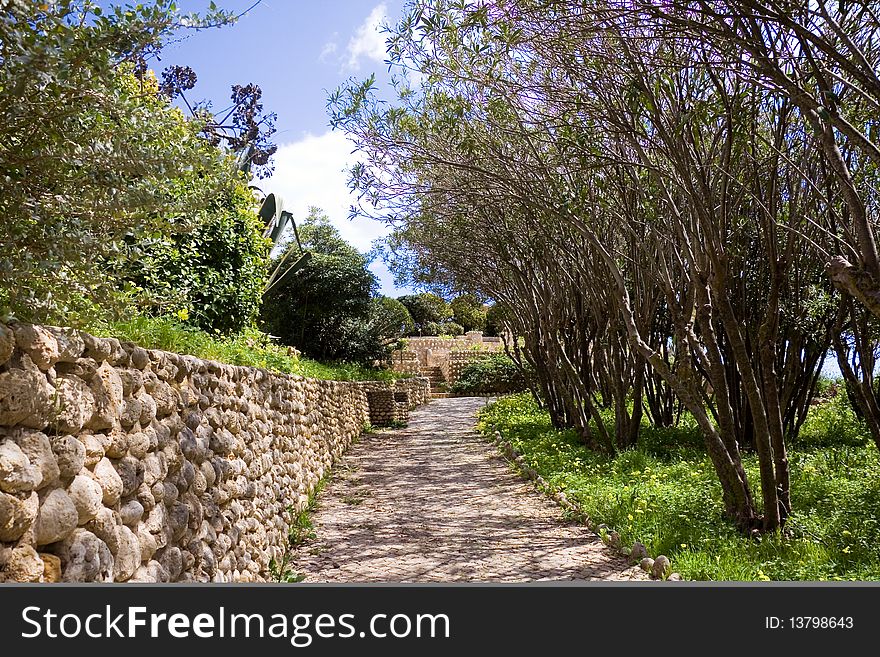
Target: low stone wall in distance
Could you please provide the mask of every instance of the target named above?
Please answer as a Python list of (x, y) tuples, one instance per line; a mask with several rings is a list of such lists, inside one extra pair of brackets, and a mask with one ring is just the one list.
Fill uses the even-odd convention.
[(421, 372), (422, 363), (420, 362), (418, 352), (407, 350), (395, 350), (392, 355), (391, 362), (391, 367), (393, 371), (405, 374), (415, 375)]
[(419, 374), (423, 369), (440, 368), (448, 385), (454, 383), (464, 365), (489, 353), (502, 351), (504, 347), (502, 339), (498, 337), (486, 337), (476, 330), (461, 336), (452, 337), (426, 336), (406, 338), (406, 347), (401, 350), (395, 350), (391, 357), (391, 368), (397, 372), (409, 374)]
[(323, 381), (218, 363), (50, 327), (0, 324), (0, 581), (141, 582), (194, 581), (261, 581), (271, 578), (270, 562), (280, 562), (287, 548), (290, 517), (304, 508), (310, 492), (370, 419), (366, 390), (383, 388), (406, 393), (409, 407), (428, 400), (428, 380), (416, 378), (387, 383)]

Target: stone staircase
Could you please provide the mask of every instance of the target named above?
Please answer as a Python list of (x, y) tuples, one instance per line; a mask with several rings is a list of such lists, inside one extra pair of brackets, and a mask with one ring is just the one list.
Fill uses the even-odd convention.
[(431, 398), (445, 398), (451, 395), (444, 390), (446, 382), (445, 378), (440, 367), (436, 366), (431, 367), (423, 366), (420, 369), (421, 376), (428, 378), (430, 383)]

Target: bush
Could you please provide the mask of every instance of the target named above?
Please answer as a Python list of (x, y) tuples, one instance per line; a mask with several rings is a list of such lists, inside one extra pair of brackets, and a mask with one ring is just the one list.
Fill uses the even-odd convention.
[(224, 335), (236, 334), (253, 325), (259, 311), (265, 281), (269, 254), (269, 241), (263, 237), (263, 227), (257, 215), (254, 196), (243, 180), (232, 180), (207, 209), (195, 213), (180, 224), (191, 228), (133, 245), (142, 253), (131, 265), (127, 278), (144, 290), (145, 302), (155, 308), (159, 315), (175, 310), (183, 311), (192, 325), (207, 331)]
[(39, 3), (27, 0), (3, 4), (0, 30), (0, 154), (0, 313), (31, 321), (55, 321), (74, 324), (123, 308), (140, 294), (134, 285), (121, 283), (119, 274), (138, 253), (130, 246), (175, 230), (168, 218), (188, 215), (208, 207), (218, 192), (237, 180), (234, 163), (199, 135), (204, 124), (188, 120), (160, 94), (155, 80), (132, 65), (146, 53), (154, 52), (183, 19), (170, 4), (99, 8), (96, 3), (68, 2)]
[(451, 392), (461, 394), (502, 394), (522, 391), (528, 389), (528, 380), (523, 372), (508, 356), (501, 354), (491, 354), (468, 364), (462, 371), (458, 379), (450, 388)]

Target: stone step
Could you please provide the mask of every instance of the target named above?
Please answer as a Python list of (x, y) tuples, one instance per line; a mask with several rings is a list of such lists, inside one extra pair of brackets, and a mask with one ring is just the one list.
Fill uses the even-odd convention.
[(449, 398), (453, 396), (453, 394), (452, 393), (444, 392), (433, 392), (432, 390), (431, 394), (431, 398)]

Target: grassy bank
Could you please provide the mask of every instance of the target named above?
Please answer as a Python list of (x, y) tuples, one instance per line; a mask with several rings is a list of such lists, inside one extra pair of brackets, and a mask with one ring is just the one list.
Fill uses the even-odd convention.
[(323, 363), (290, 354), (287, 348), (272, 342), (265, 334), (253, 329), (236, 336), (226, 337), (215, 336), (188, 326), (173, 318), (154, 318), (139, 316), (125, 321), (100, 324), (84, 328), (89, 332), (102, 337), (114, 337), (123, 341), (132, 341), (145, 348), (163, 350), (236, 365), (258, 367), (281, 373), (290, 373), (319, 379), (338, 380), (389, 380), (402, 376), (391, 371), (370, 368), (354, 363)]
[[(618, 531), (625, 545), (641, 540), (652, 555), (665, 554), (686, 580), (880, 580), (880, 457), (841, 396), (813, 408), (797, 443), (790, 448), (793, 514), (783, 535), (766, 536), (759, 540), (743, 538), (722, 516), (721, 493), (711, 463), (703, 451), (701, 437), (692, 423), (669, 429), (642, 428), (638, 447), (612, 458), (597, 455), (581, 445), (573, 431), (556, 431), (528, 393), (504, 398), (480, 412), (480, 429), (487, 434), (499, 429), (550, 484), (564, 492), (592, 518)], [(759, 481), (755, 456), (745, 457), (750, 481), (757, 491)]]

